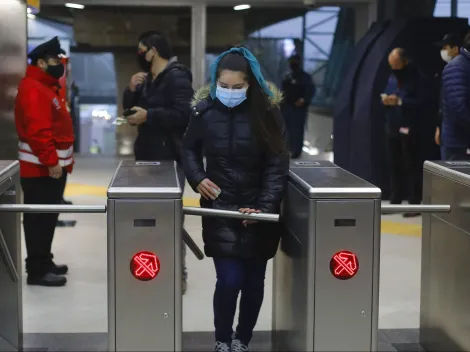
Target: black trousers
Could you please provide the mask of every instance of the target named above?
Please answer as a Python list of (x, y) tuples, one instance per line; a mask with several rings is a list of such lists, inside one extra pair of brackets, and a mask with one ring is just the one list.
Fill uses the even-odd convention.
[(406, 199), (411, 204), (421, 204), (422, 170), (422, 164), (420, 154), (419, 138), (412, 135), (397, 134), (388, 136), (388, 146), (390, 165), (390, 188), (391, 192), (390, 200), (392, 204), (400, 204)]
[[(59, 214), (57, 213), (24, 213), (23, 223), (27, 253), (26, 266), (26, 270), (30, 276), (42, 276), (46, 274), (53, 265), (51, 249), (55, 230)], [(67, 176), (65, 170), (63, 176), (59, 179), (54, 179), (49, 177), (27, 178), (22, 178), (21, 182), (24, 198), (24, 204), (61, 204), (66, 183)]]

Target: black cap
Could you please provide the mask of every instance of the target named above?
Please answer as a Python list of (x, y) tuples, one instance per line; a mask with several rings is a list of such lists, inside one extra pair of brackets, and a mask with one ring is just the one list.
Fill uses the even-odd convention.
[(461, 47), (463, 44), (463, 40), (461, 36), (455, 33), (449, 33), (451, 34), (446, 34), (442, 40), (436, 43), (435, 44), (441, 48), (447, 45), (448, 45), (452, 47)]
[(32, 59), (33, 60), (41, 58), (45, 58), (47, 56), (58, 56), (61, 54), (65, 54), (65, 51), (60, 47), (60, 43), (58, 37), (54, 37), (54, 38), (46, 42), (41, 44), (34, 49), (29, 53), (28, 58)]

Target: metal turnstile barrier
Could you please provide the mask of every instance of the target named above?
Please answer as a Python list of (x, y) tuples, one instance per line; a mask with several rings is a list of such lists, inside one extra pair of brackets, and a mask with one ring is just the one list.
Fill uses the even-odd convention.
[(281, 248), (274, 260), (273, 309), (273, 351), (375, 351), (377, 346), (379, 269), (381, 202), (381, 190), (327, 161), (309, 162), (296, 162), (291, 165), (290, 177), (282, 214), (287, 233), (281, 241)]
[(421, 283), (420, 336), (420, 344), (426, 351), (470, 351), (470, 255), (470, 161), (452, 161), (450, 162), (426, 162), (424, 168), (424, 183), (423, 192), (424, 202), (430, 204), (450, 204), (451, 212), (447, 214), (427, 214), (423, 216)]
[[(22, 271), (20, 217), (18, 213), (4, 213), (0, 212), (0, 351), (17, 351), (21, 349), (22, 345), (22, 286), (21, 273)], [(0, 205), (4, 206), (8, 206), (16, 204), (20, 202), (20, 190), (19, 163), (16, 161), (0, 161)]]
[(108, 190), (108, 295), (109, 351), (148, 351), (157, 352), (182, 351), (182, 331), (181, 256), (182, 236), (190, 248), (196, 250), (196, 257), (200, 251), (190, 237), (182, 228), (183, 215), (212, 216), (275, 222), (279, 221), (279, 215), (269, 214), (243, 214), (238, 212), (186, 207), (182, 207), (182, 189), (179, 183), (175, 162), (144, 162), (124, 161), (119, 165)]

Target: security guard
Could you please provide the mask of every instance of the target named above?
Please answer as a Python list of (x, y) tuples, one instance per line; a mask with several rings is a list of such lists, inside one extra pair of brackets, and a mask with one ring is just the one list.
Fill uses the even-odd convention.
[[(19, 139), (19, 153), (21, 180), (25, 204), (61, 204), (66, 181), (66, 175), (71, 172), (74, 164), (73, 149), (74, 138), (72, 122), (71, 118), (66, 107), (66, 103), (59, 95), (59, 79), (64, 73), (64, 67), (60, 59), (60, 55), (65, 53), (61, 48), (57, 36), (51, 40), (38, 46), (28, 56), (31, 62), (27, 69), (26, 75), (20, 83), (16, 99), (15, 114), (17, 132)], [(27, 253), (26, 268), (28, 274), (27, 283), (31, 285), (52, 286), (62, 286), (66, 284), (66, 279), (63, 275), (67, 273), (68, 269), (67, 265), (55, 265), (51, 249), (58, 213), (52, 214), (25, 214), (23, 220)]]

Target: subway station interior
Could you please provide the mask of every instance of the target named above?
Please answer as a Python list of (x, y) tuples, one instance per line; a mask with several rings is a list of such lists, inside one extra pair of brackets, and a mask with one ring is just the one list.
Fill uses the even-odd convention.
[[(410, 47), (416, 64), (430, 76), (438, 77), (445, 67), (436, 44), (448, 33), (469, 31), (470, 0), (72, 0), (0, 0), (0, 8), (0, 164), (0, 351), (68, 352), (212, 351), (214, 343), (213, 299), (216, 277), (213, 261), (202, 254), (203, 243), (201, 217), (247, 218), (235, 212), (209, 212), (199, 206), (200, 195), (179, 183), (177, 167), (171, 162), (135, 163), (132, 149), (138, 130), (132, 125), (115, 123), (123, 113), (122, 95), (132, 75), (139, 71), (136, 58), (138, 36), (152, 29), (169, 35), (177, 59), (192, 71), (194, 90), (210, 83), (210, 66), (230, 45), (241, 44), (256, 54), (266, 79), (280, 86), (289, 68), (289, 57), (296, 52), (302, 56), (304, 70), (310, 74), (317, 90), (308, 110), (301, 158), (291, 161), (287, 190), (280, 214), (259, 214), (259, 219), (288, 229), (273, 260), (268, 261), (264, 300), (250, 347), (252, 351), (353, 352), (470, 351), (470, 234), (467, 209), (470, 202), (470, 161), (440, 161), (439, 146), (435, 146), (432, 121), (426, 129), (430, 138), (423, 140), (422, 203), (413, 207), (390, 204), (389, 170), (384, 142), (384, 109), (380, 102), (390, 71), (387, 59), (393, 47)], [(75, 167), (67, 182), (64, 198), (74, 204), (62, 206), (53, 244), (54, 262), (68, 264), (67, 285), (57, 289), (26, 284), (25, 261), (26, 253), (22, 225), (23, 212), (36, 211), (22, 205), (14, 109), (18, 85), (26, 72), (28, 53), (39, 44), (57, 36), (65, 53), (66, 73), (63, 86), (75, 130)], [(156, 253), (155, 271), (147, 281), (138, 278), (132, 264), (138, 253), (144, 271), (146, 254)], [(179, 246), (186, 246), (187, 287), (184, 295), (181, 287)], [(402, 216), (416, 211), (421, 216)]]

